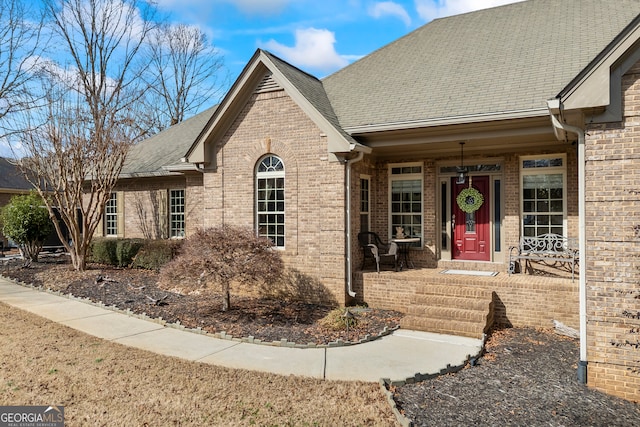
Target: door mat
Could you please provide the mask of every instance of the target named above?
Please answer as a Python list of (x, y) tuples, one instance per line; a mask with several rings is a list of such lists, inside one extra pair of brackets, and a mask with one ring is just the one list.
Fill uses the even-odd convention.
[(444, 270), (440, 273), (445, 274), (454, 274), (461, 275), (478, 276), (491, 277), (496, 276), (499, 272), (483, 271), (470, 270), (466, 270), (446, 269), (448, 270)]

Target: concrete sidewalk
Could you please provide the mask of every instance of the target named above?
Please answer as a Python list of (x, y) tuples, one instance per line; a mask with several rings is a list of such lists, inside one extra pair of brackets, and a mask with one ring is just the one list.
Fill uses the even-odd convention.
[(376, 382), (381, 378), (401, 381), (419, 374), (434, 374), (450, 366), (455, 367), (463, 364), (469, 355), (474, 358), (482, 349), (482, 340), (406, 330), (396, 330), (393, 334), (368, 343), (341, 347), (319, 348), (297, 348), (262, 345), (217, 338), (171, 327), (79, 301), (22, 286), (0, 277), (0, 301), (94, 336), (156, 353), (225, 367), (268, 372), (285, 375), (290, 374), (332, 380), (356, 380)]

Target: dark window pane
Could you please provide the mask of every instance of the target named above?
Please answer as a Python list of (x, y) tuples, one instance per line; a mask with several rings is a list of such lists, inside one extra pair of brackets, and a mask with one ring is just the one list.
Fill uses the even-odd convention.
[(555, 200), (550, 202), (550, 211), (553, 212), (562, 212), (563, 210), (563, 204), (562, 200)]
[(534, 199), (535, 197), (535, 190), (533, 189), (525, 188), (523, 191), (523, 198), (526, 199)]
[(549, 203), (546, 201), (540, 201), (538, 202), (537, 203), (537, 212), (548, 212), (549, 210)]

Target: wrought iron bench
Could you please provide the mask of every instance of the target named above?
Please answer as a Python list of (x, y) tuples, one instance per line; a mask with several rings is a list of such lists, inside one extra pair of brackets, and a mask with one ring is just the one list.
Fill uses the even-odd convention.
[(536, 237), (521, 237), (518, 246), (511, 246), (509, 249), (509, 264), (508, 271), (509, 275), (516, 272), (516, 262), (520, 268), (520, 260), (528, 261), (557, 262), (570, 264), (573, 282), (575, 275), (575, 267), (579, 262), (579, 254), (577, 240), (572, 238), (568, 238), (557, 234), (544, 234)]

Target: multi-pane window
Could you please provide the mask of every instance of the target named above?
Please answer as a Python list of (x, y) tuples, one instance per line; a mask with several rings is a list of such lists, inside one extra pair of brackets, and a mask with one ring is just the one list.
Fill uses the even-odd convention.
[(565, 157), (557, 154), (556, 156), (532, 158), (523, 158), (521, 162), (522, 214), (522, 231), (524, 236), (537, 236), (549, 233), (565, 235), (564, 221), (566, 212), (565, 193)]
[(370, 230), (370, 177), (364, 177), (360, 179), (360, 231), (365, 232)]
[(170, 231), (170, 237), (184, 237), (185, 233), (185, 189), (180, 189), (178, 190), (170, 190), (169, 205), (170, 211), (169, 215)]
[(104, 236), (118, 236), (118, 212), (117, 193), (113, 192), (107, 202), (105, 207), (104, 220)]
[[(406, 236), (423, 238), (423, 182), (422, 165), (393, 165), (390, 169), (390, 206), (391, 216), (390, 224), (391, 228), (390, 233), (392, 236), (396, 234), (397, 227), (402, 227)], [(419, 242), (416, 246), (420, 246)]]
[(256, 217), (258, 235), (268, 237), (276, 247), (284, 248), (285, 244), (285, 172), (282, 160), (276, 156), (271, 155), (262, 159), (257, 166), (256, 175)]

